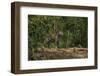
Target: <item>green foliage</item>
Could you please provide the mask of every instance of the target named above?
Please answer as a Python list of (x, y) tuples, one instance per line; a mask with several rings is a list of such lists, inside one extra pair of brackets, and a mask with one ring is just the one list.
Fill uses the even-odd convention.
[(34, 15), (29, 15), (28, 18), (28, 47), (32, 49), (33, 48), (44, 48), (42, 47), (49, 48), (61, 48), (76, 47), (83, 47), (87, 48), (87, 40), (88, 38), (87, 39), (88, 35), (87, 37), (88, 32), (87, 34), (88, 28), (88, 18), (84, 17), (69, 17), (65, 16), (67, 17), (63, 16), (50, 16)]

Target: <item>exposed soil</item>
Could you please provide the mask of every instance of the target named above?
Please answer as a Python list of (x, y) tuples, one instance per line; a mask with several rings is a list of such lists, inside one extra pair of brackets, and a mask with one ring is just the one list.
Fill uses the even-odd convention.
[(67, 49), (63, 48), (38, 48), (36, 49), (32, 52), (31, 50), (31, 54), (28, 54), (32, 56), (29, 56), (29, 60), (44, 60), (57, 59), (72, 59), (83, 58), (87, 58), (88, 56), (88, 52), (87, 48), (65, 48)]

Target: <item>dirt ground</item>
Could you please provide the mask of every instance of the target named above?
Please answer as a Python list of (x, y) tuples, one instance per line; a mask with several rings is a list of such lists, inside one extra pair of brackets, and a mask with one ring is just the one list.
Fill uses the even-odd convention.
[(74, 59), (83, 58), (87, 58), (88, 56), (88, 52), (87, 48), (39, 48), (35, 49), (35, 50), (31, 52), (31, 56), (29, 56), (29, 60), (44, 60), (57, 59)]

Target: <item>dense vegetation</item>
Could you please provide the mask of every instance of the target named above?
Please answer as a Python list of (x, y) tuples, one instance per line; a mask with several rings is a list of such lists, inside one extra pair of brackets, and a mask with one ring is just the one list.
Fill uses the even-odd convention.
[(36, 50), (34, 49), (41, 48), (69, 48), (73, 47), (86, 48), (88, 47), (87, 42), (88, 37), (87, 34), (88, 34), (87, 32), (88, 28), (87, 24), (88, 26), (88, 18), (86, 17), (73, 17), (57, 16), (50, 16), (34, 15), (28, 15), (28, 45), (29, 51), (33, 49)]

